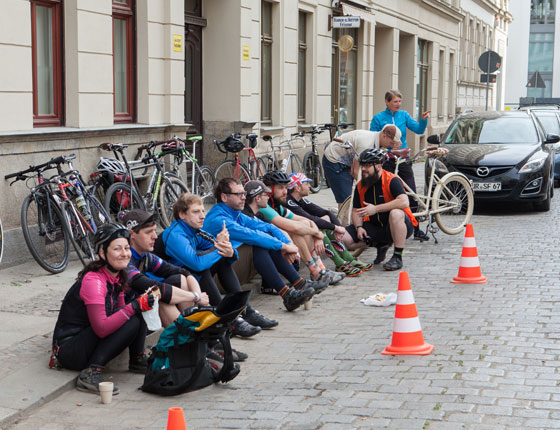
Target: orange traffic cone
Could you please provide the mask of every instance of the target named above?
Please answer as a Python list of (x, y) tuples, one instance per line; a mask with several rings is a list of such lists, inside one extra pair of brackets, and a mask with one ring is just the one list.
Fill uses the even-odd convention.
[(412, 291), (407, 271), (401, 271), (399, 275), (399, 281), (393, 331), (392, 342), (381, 353), (385, 355), (429, 355), (435, 347), (424, 342), (424, 340)]
[(452, 283), (479, 284), (484, 283), (488, 280), (486, 277), (482, 276), (476, 245), (472, 224), (467, 224), (460, 263), (459, 271), (457, 276), (453, 278)]
[(170, 407), (169, 410), (167, 428), (167, 430), (185, 430), (187, 429), (183, 411), (182, 407)]

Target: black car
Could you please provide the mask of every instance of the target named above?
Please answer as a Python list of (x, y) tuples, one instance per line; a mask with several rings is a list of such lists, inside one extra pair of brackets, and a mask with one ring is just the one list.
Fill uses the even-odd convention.
[[(560, 140), (560, 136), (552, 134), (546, 135), (541, 126), (532, 113), (520, 111), (506, 112), (473, 112), (464, 114), (455, 119), (443, 136), (441, 146), (449, 150), (448, 154), (438, 159), (428, 158), (426, 171), (433, 166), (440, 177), (447, 172), (457, 171), (466, 175), (473, 185), (475, 200), (532, 202), (537, 210), (548, 211), (554, 190), (554, 157), (552, 145)], [(432, 144), (440, 144), (438, 135), (428, 137), (428, 142)]]

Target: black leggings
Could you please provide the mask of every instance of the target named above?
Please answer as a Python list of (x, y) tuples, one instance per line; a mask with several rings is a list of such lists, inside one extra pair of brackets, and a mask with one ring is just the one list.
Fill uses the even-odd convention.
[(213, 278), (216, 273), (218, 274), (218, 278), (222, 287), (226, 293), (229, 293), (242, 291), (238, 278), (229, 262), (222, 258), (210, 268), (200, 272), (191, 272), (196, 273), (202, 291), (208, 294), (210, 305), (216, 306), (222, 301), (222, 296)]
[(281, 290), (285, 284), (280, 275), (281, 274), (292, 284), (298, 281), (301, 277), (291, 264), (289, 264), (280, 251), (275, 251), (253, 246), (253, 263), (257, 271), (261, 276), (263, 280), (263, 284), (277, 291)]
[[(408, 161), (399, 165), (399, 169), (398, 174), (405, 183), (416, 193), (416, 188), (413, 169), (412, 168), (412, 163)], [(395, 169), (395, 159), (387, 159), (383, 165), (383, 169), (388, 171), (394, 173)], [(412, 212), (416, 212), (418, 205), (417, 201), (409, 195), (409, 205)]]
[(128, 347), (130, 357), (133, 358), (143, 353), (147, 329), (146, 325), (141, 315), (135, 314), (122, 326), (110, 335), (104, 338), (100, 338), (96, 335), (91, 326), (83, 330), (78, 334), (63, 342), (57, 354), (57, 359), (63, 367), (72, 370), (81, 370), (92, 365), (104, 366)]

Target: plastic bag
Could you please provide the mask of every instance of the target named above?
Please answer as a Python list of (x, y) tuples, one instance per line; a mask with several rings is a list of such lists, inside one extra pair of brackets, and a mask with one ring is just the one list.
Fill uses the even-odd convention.
[(156, 296), (154, 302), (152, 309), (147, 311), (142, 312), (142, 315), (147, 325), (148, 330), (156, 331), (162, 328), (162, 324), (159, 315), (159, 296)]
[(367, 306), (383, 306), (383, 307), (392, 305), (396, 303), (397, 299), (397, 295), (394, 293), (390, 293), (386, 295), (382, 293), (377, 293), (376, 295), (370, 296), (366, 299), (361, 299), (360, 302)]

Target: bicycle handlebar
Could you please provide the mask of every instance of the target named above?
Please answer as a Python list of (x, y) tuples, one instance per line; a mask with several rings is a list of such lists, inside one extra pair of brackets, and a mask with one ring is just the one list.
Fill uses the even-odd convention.
[(47, 162), (37, 165), (32, 165), (27, 169), (17, 172), (10, 174), (4, 176), (5, 180), (13, 178), (16, 178), (16, 181), (12, 182), (12, 184), (17, 181), (26, 179), (29, 177), (24, 175), (28, 174), (26, 173), (36, 172), (38, 173), (43, 171), (48, 170), (55, 168), (59, 168), (61, 164), (64, 164), (76, 158), (76, 154), (71, 154), (67, 156), (59, 156), (53, 158)]

